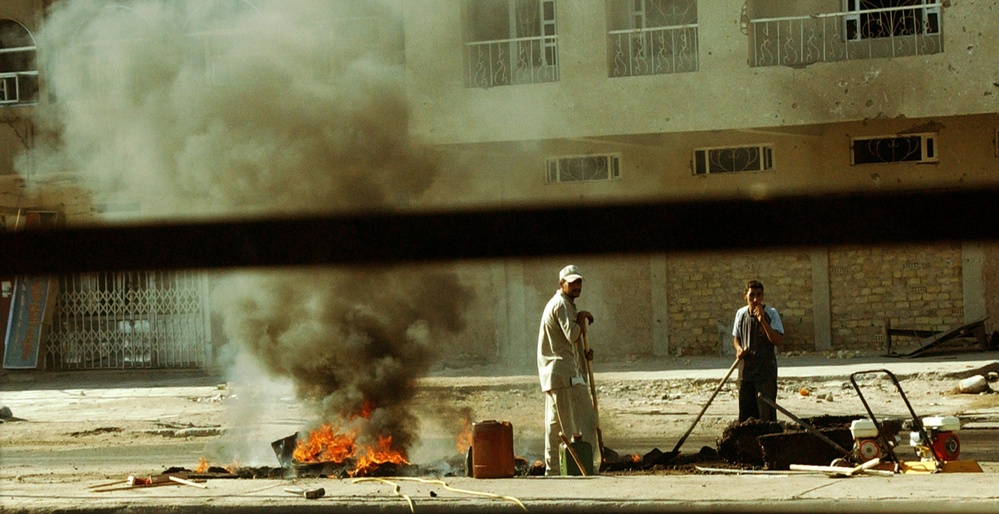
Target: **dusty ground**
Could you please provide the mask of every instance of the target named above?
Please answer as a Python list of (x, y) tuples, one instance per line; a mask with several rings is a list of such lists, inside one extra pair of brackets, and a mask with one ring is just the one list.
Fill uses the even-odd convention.
[[(64, 374), (2, 377), (0, 399), (19, 420), (0, 424), (0, 480), (40, 481), (113, 480), (132, 474), (157, 473), (170, 466), (196, 467), (202, 457), (216, 465), (278, 466), (269, 442), (296, 432), (314, 420), (309, 405), (295, 399), (289, 384), (260, 379), (225, 382), (217, 376), (203, 373), (154, 372), (143, 374)], [(515, 429), (515, 452), (530, 460), (540, 458), (543, 449), (541, 416), (543, 400), (533, 376), (491, 378), (443, 377), (425, 379), (414, 407), (422, 421), (422, 442), (410, 452), (411, 461), (422, 466), (460, 455), (454, 440), (463, 413), (475, 420), (497, 419), (511, 422)], [(636, 373), (623, 380), (597, 373), (600, 420), (606, 446), (625, 454), (643, 454), (655, 447), (669, 451), (688, 428), (717, 385), (717, 379), (647, 379)], [(977, 395), (959, 394), (956, 379), (929, 372), (903, 380), (902, 386), (919, 415), (958, 415), (966, 422), (974, 420), (977, 412), (999, 411), (999, 394)], [(798, 416), (864, 414), (863, 406), (847, 380), (782, 379), (779, 403)], [(715, 440), (738, 413), (735, 384), (731, 382), (722, 389), (681, 450), (695, 454), (701, 446), (715, 446)], [(880, 379), (862, 382), (865, 396), (878, 416), (906, 417), (906, 408), (891, 383)], [(997, 454), (985, 452), (985, 470), (996, 471)]]

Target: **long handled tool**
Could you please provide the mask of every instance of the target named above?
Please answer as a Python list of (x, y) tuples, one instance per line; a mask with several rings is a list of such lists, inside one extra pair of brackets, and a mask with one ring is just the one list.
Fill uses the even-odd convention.
[(597, 450), (599, 453), (599, 462), (604, 463), (604, 450), (602, 434), (599, 422), (599, 417), (598, 404), (595, 384), (591, 361), (585, 357), (590, 351), (585, 330), (582, 335), (584, 354), (584, 359), (587, 369), (592, 402), (595, 416), (595, 425), (597, 440)]
[(707, 409), (733, 372), (740, 360), (736, 359), (733, 363), (724, 377), (719, 383), (710, 397), (704, 405), (690, 427), (686, 432), (679, 440), (673, 449), (668, 455), (669, 459), (675, 458), (679, 453), (680, 448), (693, 430)]
[(584, 476), (588, 476), (587, 469), (575, 449), (572, 445), (569, 439), (565, 436), (564, 432), (560, 431), (559, 436), (565, 446), (567, 451), (570, 455), (583, 477)]

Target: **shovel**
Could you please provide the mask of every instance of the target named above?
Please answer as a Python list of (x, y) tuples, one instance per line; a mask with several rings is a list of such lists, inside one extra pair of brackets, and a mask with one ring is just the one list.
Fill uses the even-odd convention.
[(676, 458), (682, 445), (693, 430), (703, 415), (718, 393), (730, 377), (740, 360), (736, 359), (733, 363), (724, 377), (720, 382), (697, 416), (688, 430), (683, 435), (676, 444), (672, 451), (664, 455), (663, 461), (668, 461)]
[(590, 349), (588, 343), (586, 334), (584, 331), (582, 337), (583, 342), (584, 356), (584, 360), (586, 363), (593, 407), (595, 416), (595, 425), (597, 440), (597, 447), (599, 454), (599, 460), (601, 463), (605, 462), (604, 449), (602, 434), (600, 427), (598, 405), (594, 377), (591, 361), (585, 358), (585, 355), (589, 354)]

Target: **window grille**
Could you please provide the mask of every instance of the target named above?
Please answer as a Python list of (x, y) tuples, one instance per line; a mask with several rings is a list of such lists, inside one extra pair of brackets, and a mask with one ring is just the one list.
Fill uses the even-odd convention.
[(891, 136), (853, 138), (851, 146), (851, 164), (855, 165), (868, 164), (906, 162), (927, 163), (938, 162), (935, 133), (925, 133), (921, 134), (910, 134)]
[(0, 20), (0, 104), (33, 103), (37, 101), (38, 85), (38, 74), (36, 64), (36, 49), (33, 37), (25, 27), (18, 23), (11, 20)]
[(546, 169), (545, 184), (572, 182), (585, 182), (615, 180), (620, 178), (620, 172), (619, 155), (593, 155), (560, 157), (546, 159)]
[(845, 13), (844, 20), (844, 40), (856, 40), (918, 35), (940, 34), (940, 5), (934, 0), (843, 0)]
[(696, 0), (612, 0), (608, 26), (608, 47), (610, 63), (609, 76), (616, 77), (675, 73), (698, 71), (698, 33)]
[(559, 81), (558, 66), (556, 13), (555, 0), (466, 0), (466, 38), (467, 86), (472, 87), (486, 87)]
[[(942, 22), (942, 3), (931, 0), (841, 0), (840, 10), (836, 12), (813, 12), (808, 14), (768, 18), (757, 18), (750, 20), (751, 58), (751, 66), (800, 66), (815, 63), (934, 54), (943, 52)], [(808, 9), (806, 2), (783, 2), (787, 10)]]
[(760, 145), (699, 148), (694, 150), (693, 165), (693, 175), (704, 175), (716, 173), (750, 172), (769, 171), (774, 170), (773, 147), (769, 144), (758, 144)]
[(45, 350), (45, 368), (55, 370), (82, 369), (162, 368), (201, 367), (211, 363), (205, 301), (206, 291), (204, 277), (195, 271), (134, 271), (92, 273), (61, 276)]
[(0, 75), (0, 103), (6, 104), (17, 103), (19, 98), (18, 91), (18, 87), (17, 74), (5, 73)]

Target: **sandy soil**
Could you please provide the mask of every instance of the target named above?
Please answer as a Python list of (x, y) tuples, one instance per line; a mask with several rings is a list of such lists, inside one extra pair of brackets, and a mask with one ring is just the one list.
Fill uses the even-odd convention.
[[(309, 404), (296, 399), (289, 384), (263, 380), (224, 383), (211, 374), (152, 374), (153, 388), (146, 376), (90, 377), (90, 383), (80, 375), (36, 377), (24, 383), (7, 377), (0, 398), (17, 419), (0, 424), (0, 480), (62, 481), (71, 480), (111, 480), (138, 473), (157, 473), (172, 465), (194, 469), (202, 458), (215, 465), (278, 466), (270, 442), (296, 432), (315, 420)], [(421, 421), (421, 442), (410, 451), (410, 461), (422, 465), (460, 456), (456, 438), (464, 420), (508, 420), (515, 428), (515, 452), (529, 460), (540, 458), (543, 449), (542, 418), (543, 399), (532, 376), (496, 379), (440, 377), (425, 380), (413, 406)], [(625, 380), (601, 380), (597, 374), (598, 406), (605, 445), (623, 454), (643, 454), (656, 447), (664, 451), (672, 449), (717, 387), (718, 380), (696, 379), (657, 380), (635, 375)], [(977, 395), (959, 394), (956, 380), (929, 373), (902, 381), (904, 390), (918, 415), (957, 415), (967, 422), (978, 414), (999, 412), (999, 394)], [(779, 403), (801, 418), (827, 414), (864, 416), (864, 407), (847, 380), (822, 381), (792, 379), (780, 381)], [(682, 453), (695, 453), (703, 446), (715, 447), (715, 441), (737, 414), (737, 395), (734, 382), (724, 386), (682, 447)], [(862, 389), (876, 415), (907, 418), (907, 409), (890, 381), (873, 378), (862, 383)]]

